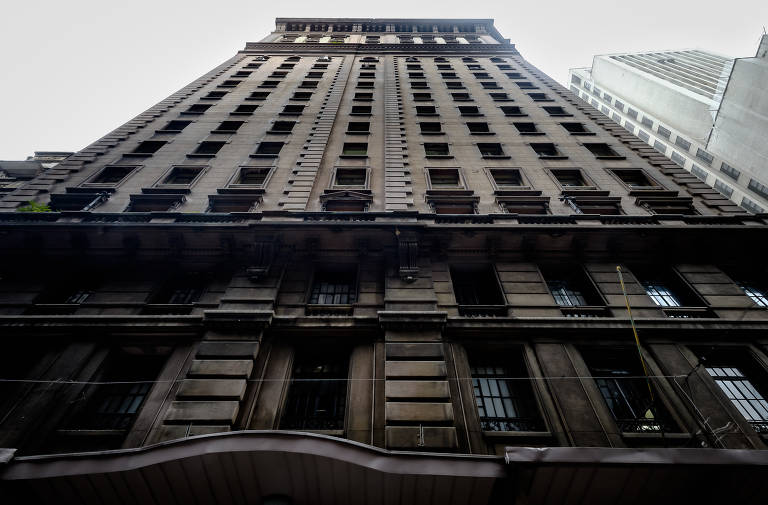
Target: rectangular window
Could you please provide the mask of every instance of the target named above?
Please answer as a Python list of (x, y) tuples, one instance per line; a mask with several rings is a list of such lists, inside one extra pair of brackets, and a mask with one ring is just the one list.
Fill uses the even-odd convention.
[(570, 114), (562, 107), (558, 106), (544, 106), (543, 109), (551, 116), (573, 116)]
[(444, 83), (448, 89), (464, 89), (465, 87), (461, 82), (449, 81)]
[(363, 168), (340, 167), (335, 169), (335, 175), (334, 186), (337, 187), (347, 188), (351, 187), (362, 188), (366, 188), (367, 176), (367, 169)]
[(211, 91), (206, 95), (202, 97), (201, 98), (201, 99), (208, 100), (218, 100), (224, 97), (227, 93), (227, 91)]
[(650, 140), (650, 135), (644, 131), (643, 130), (639, 130), (637, 133), (638, 137), (642, 140), (646, 142), (649, 142)]
[(513, 101), (509, 96), (507, 93), (499, 92), (493, 92), (488, 94), (494, 101)]
[(261, 142), (258, 146), (256, 150), (251, 156), (254, 157), (277, 157), (281, 150), (284, 145), (284, 142)]
[(356, 88), (361, 89), (367, 89), (374, 88), (376, 84), (372, 81), (359, 81), (356, 86)]
[(478, 143), (477, 146), (483, 158), (509, 158), (504, 151), (501, 144), (497, 143)]
[(585, 127), (584, 123), (571, 122), (567, 123), (560, 123), (561, 126), (572, 135), (585, 134), (592, 133)]
[[(303, 80), (299, 86), (301, 88), (317, 88), (319, 81), (313, 80), (305, 80), (304, 82)], [(358, 85), (359, 87), (359, 82)]]
[(649, 118), (646, 116), (644, 116), (641, 120), (641, 124), (650, 128), (654, 127), (653, 126), (653, 121)]
[[(553, 297), (556, 304), (563, 308), (563, 312), (566, 317), (597, 317), (603, 315), (605, 303), (594, 285), (583, 268), (577, 265), (567, 266), (554, 266), (542, 267), (541, 272), (549, 290)], [(583, 308), (571, 310), (576, 307)]]
[(623, 112), (624, 110), (624, 104), (618, 100), (616, 100), (614, 104), (614, 107), (619, 110)]
[(754, 179), (750, 179), (748, 186), (749, 189), (758, 194), (768, 199), (768, 186), (760, 183)]
[(117, 186), (139, 167), (135, 165), (108, 165), (94, 176), (81, 185), (87, 187), (103, 187), (108, 188)]
[(431, 93), (414, 93), (413, 96), (414, 101), (432, 101), (433, 99)]
[(755, 214), (763, 213), (764, 209), (748, 198), (743, 196), (740, 206), (746, 210)]
[(244, 121), (234, 121), (228, 120), (220, 123), (216, 129), (211, 131), (214, 133), (235, 133), (244, 123)]
[(296, 101), (307, 101), (311, 99), (313, 93), (311, 92), (294, 92), (293, 96), (289, 100)]
[(680, 147), (687, 151), (690, 151), (691, 145), (691, 143), (680, 136), (678, 135), (675, 140), (675, 144)]
[(357, 287), (356, 274), (353, 268), (344, 268), (332, 269), (321, 269), (315, 272), (312, 288), (309, 301), (310, 304), (331, 305), (347, 305), (356, 303)]
[(458, 168), (428, 168), (427, 173), (429, 180), (429, 185), (430, 189), (460, 189), (464, 187)]
[(248, 189), (261, 189), (265, 186), (269, 176), (273, 168), (272, 166), (240, 166), (235, 176), (230, 183), (229, 187)]
[(218, 152), (227, 142), (221, 141), (204, 141), (199, 143), (198, 147), (196, 149), (191, 155), (194, 156), (215, 156)]
[[(306, 77), (310, 79), (319, 79), (323, 77), (324, 73), (325, 72), (315, 71), (311, 71), (307, 73)], [(372, 78), (374, 77), (374, 73), (362, 72), (361, 71), (360, 76), (360, 77), (365, 78)]]
[(457, 303), (461, 306), (505, 306), (506, 302), (494, 269), (491, 265), (475, 265), (471, 266), (454, 266), (449, 270)]
[(719, 192), (725, 196), (729, 198), (732, 196), (733, 192), (733, 188), (732, 188), (718, 179), (716, 179), (714, 184), (714, 188)]
[(142, 142), (130, 153), (134, 154), (145, 155), (151, 155), (155, 153), (167, 143), (166, 141), (157, 141), (147, 140)]
[(296, 123), (295, 121), (276, 121), (272, 123), (271, 128), (268, 132), (269, 133), (285, 134), (290, 133), (293, 129)]
[(520, 73), (512, 72), (510, 73), (506, 73), (506, 76), (510, 79), (522, 79), (526, 78)]
[(547, 94), (543, 93), (528, 93), (528, 96), (534, 101), (553, 101)]
[(533, 143), (529, 145), (540, 158), (566, 158), (557, 148), (555, 144), (551, 143)]
[(443, 79), (458, 79), (458, 77), (456, 73), (454, 72), (443, 72), (442, 71), (441, 76)]
[(259, 88), (276, 88), (280, 82), (281, 81), (273, 80), (264, 80), (259, 86)]
[(288, 104), (284, 106), (283, 110), (278, 114), (283, 115), (287, 115), (296, 116), (302, 114), (305, 107), (305, 105)]
[(481, 116), (483, 115), (477, 106), (459, 106), (458, 109), (462, 116)]
[(201, 277), (193, 275), (176, 277), (169, 280), (152, 296), (151, 304), (174, 305), (191, 305), (198, 301), (206, 291), (206, 284)]
[(570, 189), (574, 188), (579, 189), (590, 189), (594, 187), (585, 177), (580, 169), (552, 169), (551, 172), (557, 181), (563, 189)]
[(468, 129), (471, 134), (483, 135), (492, 134), (487, 123), (483, 122), (468, 122), (466, 124)]
[(289, 386), (284, 411), (280, 423), (280, 429), (297, 430), (343, 430), (346, 406), (348, 371), (349, 367), (347, 353), (336, 349), (330, 352), (326, 349), (303, 350), (298, 352), (294, 360), (292, 379)]
[(487, 170), (495, 187), (499, 190), (506, 190), (510, 189), (515, 190), (520, 189), (525, 186), (527, 186), (524, 181), (521, 173), (519, 169), (511, 168), (491, 168)]
[(239, 85), (242, 81), (240, 80), (226, 80), (217, 86), (220, 87), (226, 87), (233, 88)]
[(501, 85), (500, 87), (496, 82), (492, 81), (483, 81), (485, 82), (480, 82), (481, 86), (485, 89), (501, 89)]
[(635, 119), (636, 121), (638, 118), (638, 112), (630, 107), (630, 108), (627, 109), (627, 115)]
[(372, 106), (353, 105), (351, 108), (351, 114), (354, 115), (371, 115), (372, 110)]
[(248, 100), (260, 100), (258, 101), (266, 100), (270, 93), (271, 92), (264, 92), (256, 91), (258, 92), (253, 92), (245, 99)]
[(471, 96), (467, 93), (451, 93), (452, 97), (454, 101), (472, 101), (472, 100)]
[(536, 402), (531, 382), (521, 351), (511, 353), (504, 353), (503, 357), (496, 353), (470, 353), (469, 359), (474, 395), (481, 427), (485, 431), (541, 431), (545, 428)]
[(664, 143), (657, 140), (655, 140), (653, 145), (654, 149), (666, 155), (667, 147)]
[(680, 154), (674, 151), (672, 151), (670, 158), (672, 161), (682, 167), (684, 167), (686, 162), (685, 158)]
[(499, 107), (506, 116), (510, 116), (514, 117), (519, 116), (528, 116), (522, 110), (520, 106), (503, 106)]
[(587, 149), (598, 159), (604, 159), (608, 158), (613, 159), (619, 159), (624, 157), (614, 150), (610, 145), (603, 143), (584, 143), (583, 146)]
[(740, 178), (741, 172), (725, 162), (721, 162), (720, 171), (729, 177), (736, 181)]
[(615, 175), (631, 190), (661, 189), (661, 186), (647, 176), (647, 175), (642, 169), (609, 169)]
[(159, 187), (168, 186), (183, 186), (190, 187), (195, 181), (204, 171), (205, 167), (201, 166), (173, 166), (162, 179), (155, 185)]
[(177, 133), (183, 130), (192, 123), (192, 121), (176, 120), (172, 120), (167, 123), (161, 130), (158, 130), (158, 132), (167, 133)]
[(671, 131), (660, 125), (658, 125), (657, 130), (657, 134), (661, 137), (665, 138), (666, 139), (670, 139), (671, 133)]
[(234, 115), (249, 115), (251, 114), (255, 111), (258, 106), (256, 105), (240, 105), (230, 114)]
[[(644, 288), (647, 294), (657, 306), (664, 308), (685, 307), (703, 307), (707, 305), (674, 270), (657, 267), (655, 268), (633, 268), (632, 272)], [(674, 316), (674, 312), (667, 315)]]
[(420, 129), (422, 134), (443, 134), (441, 122), (419, 122)]
[(425, 143), (424, 145), (425, 155), (428, 157), (445, 157), (450, 156), (449, 147), (448, 143)]
[(708, 174), (706, 171), (694, 164), (693, 163), (691, 170), (692, 174), (701, 180), (701, 181), (706, 182), (707, 180)]
[(366, 143), (343, 143), (342, 156), (355, 157), (366, 157), (368, 144)]
[(356, 101), (372, 101), (373, 99), (373, 93), (363, 92), (357, 92), (359, 93), (355, 93), (353, 100)]
[(349, 122), (346, 133), (351, 134), (368, 134), (370, 131), (370, 122)]
[(666, 432), (674, 430), (674, 425), (670, 420), (669, 414), (655, 389), (652, 396), (648, 386), (653, 387), (646, 378), (637, 351), (633, 349), (582, 349), (582, 355), (608, 408), (616, 422), (621, 432), (638, 433)]

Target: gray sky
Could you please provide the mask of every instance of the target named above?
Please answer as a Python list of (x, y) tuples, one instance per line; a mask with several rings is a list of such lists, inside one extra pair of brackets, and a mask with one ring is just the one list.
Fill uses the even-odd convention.
[(260, 1), (136, 0), (117, 2), (110, 0), (6, 0), (0, 20), (0, 95), (3, 99), (0, 120), (0, 159), (24, 159), (35, 150), (79, 150), (227, 59), (248, 42), (260, 39), (274, 28), (274, 17), (383, 17), (494, 18), (499, 32), (512, 40), (525, 58), (563, 83), (570, 67), (589, 66), (594, 54), (698, 47), (731, 56), (753, 56), (768, 16), (768, 0), (731, 0), (725, 3), (708, 0), (646, 0), (639, 2), (608, 0), (503, 2), (495, 0), (473, 2), (446, 0), (363, 2), (350, 0), (271, 2)]

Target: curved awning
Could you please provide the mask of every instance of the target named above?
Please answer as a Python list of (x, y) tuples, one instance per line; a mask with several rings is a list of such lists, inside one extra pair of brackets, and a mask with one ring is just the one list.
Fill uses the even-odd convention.
[(501, 457), (393, 452), (346, 440), (317, 434), (279, 431), (241, 431), (193, 437), (141, 448), (88, 453), (17, 457), (9, 462), (0, 477), (0, 490), (13, 499), (2, 503), (48, 503), (165, 505), (170, 504), (259, 504), (264, 496), (286, 495), (298, 504), (390, 504), (454, 504), (487, 503), (496, 480), (506, 476), (506, 465)]

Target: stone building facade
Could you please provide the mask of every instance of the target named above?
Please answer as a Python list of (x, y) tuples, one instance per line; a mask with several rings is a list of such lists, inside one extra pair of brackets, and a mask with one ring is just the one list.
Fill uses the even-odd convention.
[[(276, 30), (170, 97), (0, 200), (2, 275), (0, 282), (0, 331), (7, 346), (0, 358), (0, 491), (13, 503), (500, 503), (761, 502), (766, 480), (768, 353), (767, 215), (748, 214), (536, 69), (486, 20), (276, 19)], [(30, 199), (50, 206), (52, 212), (15, 212)], [(635, 344), (628, 305), (640, 338)]]

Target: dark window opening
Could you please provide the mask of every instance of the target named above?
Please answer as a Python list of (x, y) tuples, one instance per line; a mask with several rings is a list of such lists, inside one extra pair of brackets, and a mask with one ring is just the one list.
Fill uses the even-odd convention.
[(273, 167), (269, 166), (244, 166), (239, 168), (238, 173), (232, 184), (259, 187), (263, 187)]
[(563, 157), (562, 153), (561, 153), (553, 143), (533, 143), (529, 145), (536, 153), (540, 157)]
[(332, 353), (317, 349), (310, 352), (306, 350), (300, 351), (294, 360), (292, 379), (289, 388), (284, 411), (280, 424), (280, 429), (313, 430), (343, 430), (346, 405), (348, 369), (348, 358), (345, 352), (336, 350)]
[(319, 82), (320, 81), (302, 81), (299, 87), (304, 88), (316, 88)]
[(497, 143), (478, 143), (477, 146), (483, 158), (505, 157), (505, 154), (501, 144)]
[(368, 143), (343, 143), (342, 156), (367, 156)]
[(437, 115), (437, 110), (435, 106), (415, 106), (417, 115)]
[(524, 122), (515, 122), (514, 125), (517, 130), (522, 134), (541, 133), (537, 128), (536, 123)]
[[(587, 307), (604, 308), (605, 303), (594, 285), (583, 268), (575, 265), (568, 267), (558, 266), (542, 267), (541, 271), (547, 285), (557, 305), (564, 308), (579, 307)], [(563, 311), (567, 317), (597, 317), (603, 314), (604, 310), (590, 311), (579, 310), (573, 311)]]
[(597, 158), (622, 158), (624, 157), (614, 150), (610, 145), (603, 143), (585, 143), (584, 146), (587, 149)]
[(247, 115), (251, 114), (255, 111), (258, 106), (256, 105), (239, 105), (233, 112), (233, 114), (243, 115)]
[(440, 122), (419, 122), (421, 133), (443, 133), (442, 126)]
[(501, 106), (500, 108), (506, 116), (526, 116), (526, 115), (519, 106)]
[(547, 94), (543, 93), (528, 93), (528, 96), (534, 101), (553, 101)]
[(202, 141), (199, 145), (193, 154), (198, 155), (214, 155), (227, 143), (222, 141)]
[(429, 177), (430, 187), (434, 189), (443, 189), (447, 188), (449, 189), (462, 188), (463, 186), (458, 168), (431, 168), (426, 170)]
[[(608, 408), (622, 433), (650, 433), (676, 431), (670, 416), (659, 396), (658, 391), (646, 378), (636, 349), (583, 349), (582, 355)], [(652, 396), (649, 387), (654, 391)]]
[(166, 141), (154, 141), (148, 140), (140, 143), (131, 153), (138, 154), (145, 154), (150, 155), (156, 152), (166, 144)]
[(369, 133), (370, 129), (370, 122), (349, 122), (348, 124), (347, 131), (353, 133)]
[(373, 99), (373, 93), (361, 92), (357, 93), (355, 93), (353, 100), (358, 101), (372, 101)]
[(572, 134), (586, 133), (590, 133), (583, 123), (560, 123), (561, 126), (567, 131)]
[(457, 266), (451, 267), (450, 272), (454, 292), (458, 306), (505, 306), (506, 302), (494, 269), (491, 265), (481, 265), (477, 266)]
[(211, 91), (201, 99), (212, 100), (218, 100), (224, 97), (227, 93), (226, 91)]
[(164, 284), (153, 296), (150, 303), (154, 304), (173, 305), (189, 305), (198, 301), (202, 296), (206, 289), (206, 285), (201, 277), (193, 274), (190, 275), (171, 279)]
[(265, 80), (258, 86), (261, 88), (276, 88), (278, 85), (280, 81), (272, 80)]
[(592, 187), (585, 178), (580, 169), (552, 169), (552, 173), (555, 177), (557, 181), (564, 189), (571, 188), (577, 188)]
[(276, 157), (280, 152), (284, 144), (283, 142), (261, 142), (257, 148), (254, 154), (256, 155), (263, 156)]
[(87, 181), (86, 185), (97, 184), (107, 186), (113, 186), (118, 184), (131, 174), (138, 167), (132, 166), (111, 165), (106, 167), (94, 177)]
[(476, 134), (491, 133), (488, 124), (484, 122), (468, 122), (466, 124), (471, 134)]
[(366, 168), (337, 168), (335, 176), (335, 186), (352, 187), (362, 187), (366, 186), (367, 172)]
[(414, 101), (433, 101), (431, 93), (414, 93), (413, 96)]
[(170, 171), (163, 179), (160, 184), (165, 185), (191, 185), (195, 180), (203, 171), (204, 167), (198, 166), (174, 166)]
[(528, 371), (521, 352), (490, 353), (486, 351), (482, 353), (470, 352), (469, 359), (474, 395), (481, 427), (485, 431), (543, 431), (544, 425), (535, 398)]
[(518, 189), (524, 185), (522, 176), (519, 169), (499, 168), (489, 169), (489, 172), (495, 185), (498, 189)]
[(425, 154), (427, 157), (434, 156), (449, 156), (449, 145), (446, 143), (425, 143), (424, 146)]
[(454, 101), (472, 101), (472, 100), (471, 96), (467, 93), (451, 93), (452, 97)]
[(281, 113), (279, 114), (283, 115), (301, 115), (305, 107), (304, 105), (300, 105), (288, 104), (290, 105), (285, 105)]
[(354, 115), (371, 115), (372, 107), (370, 106), (364, 106), (356, 105), (351, 107), (351, 114)]
[(219, 133), (232, 133), (237, 131), (244, 123), (244, 121), (224, 121), (219, 124), (219, 126), (213, 131)]
[(648, 177), (642, 169), (612, 169), (611, 171), (627, 186), (631, 189), (646, 189), (659, 188), (660, 186)]
[(221, 87), (235, 87), (239, 85), (242, 81), (240, 80), (225, 80), (218, 86)]
[(193, 104), (183, 113), (190, 114), (202, 114), (214, 105), (212, 104)]
[(482, 115), (482, 114), (477, 106), (459, 106), (458, 109), (462, 116), (478, 116)]
[(272, 125), (271, 129), (268, 131), (271, 133), (290, 133), (293, 129), (296, 123), (295, 121), (275, 121)]
[(172, 120), (167, 123), (163, 128), (163, 129), (158, 131), (167, 133), (174, 132), (179, 132), (185, 129), (192, 121), (176, 120)]
[(521, 89), (539, 89), (536, 85), (531, 82), (527, 81), (521, 81), (514, 83)]
[(512, 100), (508, 95), (507, 93), (497, 92), (492, 92), (494, 93), (489, 93), (489, 96), (495, 101), (512, 101)]
[(544, 106), (546, 107), (541, 107), (551, 116), (570, 116), (570, 115), (563, 107), (557, 106)]
[(252, 92), (247, 99), (250, 100), (265, 100), (269, 96), (270, 92)]
[(331, 305), (345, 305), (357, 303), (357, 284), (356, 273), (353, 268), (338, 268), (336, 269), (325, 269), (316, 271), (314, 276), (312, 289), (310, 295), (309, 304)]
[[(650, 268), (632, 268), (632, 272), (643, 287), (646, 293), (657, 306), (664, 308), (687, 307), (705, 307), (705, 303), (681, 277), (676, 271), (659, 266)], [(680, 317), (692, 317), (681, 313)], [(669, 313), (670, 318), (676, 313)]]

